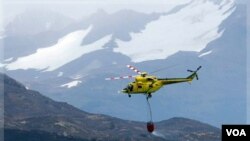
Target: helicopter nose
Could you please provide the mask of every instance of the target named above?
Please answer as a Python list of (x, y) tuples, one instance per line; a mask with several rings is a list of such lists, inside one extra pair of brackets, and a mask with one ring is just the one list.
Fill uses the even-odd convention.
[(126, 88), (125, 88), (121, 91), (124, 93), (128, 93), (128, 89)]

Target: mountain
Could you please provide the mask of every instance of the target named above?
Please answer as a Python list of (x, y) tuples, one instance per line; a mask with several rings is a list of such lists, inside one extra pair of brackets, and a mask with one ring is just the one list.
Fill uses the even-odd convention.
[(5, 30), (5, 36), (21, 36), (34, 35), (38, 34), (42, 32), (51, 31), (55, 31), (60, 30), (64, 28), (70, 24), (73, 23), (74, 20), (70, 18), (51, 10), (36, 9), (32, 8), (34, 9), (27, 9), (22, 13), (16, 16), (11, 22), (6, 25)]
[[(152, 74), (158, 77), (185, 77), (189, 75), (186, 69), (196, 69), (201, 64), (202, 68), (199, 72), (199, 81), (193, 81), (191, 86), (186, 83), (166, 86), (154, 94), (151, 100), (154, 120), (159, 121), (173, 117), (185, 117), (205, 122), (219, 127), (223, 124), (242, 124), (246, 122), (246, 66), (246, 5), (237, 4), (232, 0), (223, 0), (219, 1), (209, 0), (202, 1), (194, 0), (182, 5), (175, 4), (172, 9), (165, 9), (161, 12), (146, 13), (125, 9), (111, 13), (99, 10), (88, 17), (79, 20), (59, 30), (42, 31), (34, 35), (30, 35), (32, 42), (25, 40), (25, 35), (19, 40), (7, 36), (1, 39), (4, 43), (5, 57), (0, 65), (8, 75), (23, 83), (26, 88), (37, 90), (44, 95), (57, 101), (66, 102), (80, 109), (88, 112), (108, 115), (128, 120), (146, 121), (145, 97), (141, 94), (128, 98), (127, 95), (116, 93), (133, 80), (115, 81), (104, 81), (106, 77), (129, 75), (135, 74), (125, 67), (129, 64), (135, 66), (142, 71), (146, 71), (150, 74), (157, 70), (162, 70)], [(18, 41), (25, 44), (23, 47)]]
[[(36, 52), (37, 49), (49, 47), (57, 43), (59, 39), (70, 33), (88, 28), (90, 26), (94, 27), (89, 34), (87, 34), (86, 38), (82, 37), (82, 42), (78, 45), (83, 44), (89, 44), (94, 42), (108, 35), (113, 34), (113, 38), (110, 42), (110, 45), (117, 38), (123, 40), (130, 40), (129, 32), (139, 32), (144, 28), (145, 24), (158, 18), (160, 14), (147, 14), (136, 12), (129, 10), (123, 10), (113, 14), (107, 14), (104, 10), (100, 10), (86, 18), (82, 19), (78, 21), (75, 21), (65, 16), (53, 11), (47, 11), (39, 9), (33, 11), (33, 9), (29, 9), (23, 13), (16, 16), (16, 18), (5, 27), (4, 38), (3, 37), (5, 53), (4, 59), (11, 59), (13, 61), (19, 57), (23, 57)], [(130, 26), (126, 23), (131, 23), (135, 22), (137, 23)], [(13, 48), (18, 49), (18, 50), (13, 51)], [(129, 17), (126, 19), (122, 18), (124, 17)], [(120, 26), (124, 27), (121, 30)], [(107, 21), (109, 22), (102, 22)]]
[(47, 139), (52, 140), (78, 141), (109, 140), (157, 140), (162, 141), (171, 139), (172, 140), (203, 140), (210, 141), (220, 140), (220, 130), (207, 124), (202, 123), (197, 121), (183, 118), (174, 118), (156, 123), (157, 130), (152, 135), (148, 133), (145, 128), (146, 123), (123, 120), (105, 115), (95, 114), (91, 114), (80, 110), (66, 103), (60, 102), (56, 102), (40, 94), (39, 92), (31, 90), (27, 90), (23, 85), (4, 74), (0, 74), (0, 82), (1, 90), (4, 90), (4, 107), (5, 115), (4, 113), (5, 124), (4, 122), (5, 138), (6, 141), (11, 141), (16, 139), (21, 140), (34, 140), (38, 141)]
[[(62, 30), (73, 23), (74, 23), (74, 20), (68, 17), (58, 13), (52, 10), (45, 10), (40, 8), (36, 9), (27, 9), (18, 15), (4, 27), (3, 38), (0, 39), (1, 42), (4, 41), (4, 47), (1, 43), (0, 47), (2, 50), (5, 46), (5, 57), (11, 61), (15, 60), (16, 58), (36, 51), (41, 45), (44, 46), (53, 44), (56, 39), (62, 36), (63, 33), (59, 32)], [(25, 50), (22, 49), (25, 48)]]

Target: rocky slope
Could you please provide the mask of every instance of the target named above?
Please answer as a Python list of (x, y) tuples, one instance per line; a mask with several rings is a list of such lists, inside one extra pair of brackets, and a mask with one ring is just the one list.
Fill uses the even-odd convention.
[(192, 140), (213, 141), (220, 140), (220, 133), (219, 129), (197, 121), (183, 118), (174, 118), (156, 123), (157, 130), (151, 134), (147, 133), (145, 125), (147, 124), (142, 122), (128, 121), (104, 115), (87, 113), (76, 108), (66, 103), (60, 102), (56, 102), (42, 95), (38, 92), (26, 89), (23, 85), (11, 78), (3, 74), (0, 74), (0, 89), (4, 91), (4, 108), (5, 112), (4, 116), (5, 122), (4, 126), (5, 134), (5, 140), (10, 141), (18, 139), (27, 141), (31, 140), (35, 141), (48, 140), (56, 141), (62, 140), (69, 141), (98, 141), (104, 140), (117, 141), (115, 140), (124, 141), (129, 141), (140, 140), (147, 141), (152, 140), (156, 141), (171, 140)]

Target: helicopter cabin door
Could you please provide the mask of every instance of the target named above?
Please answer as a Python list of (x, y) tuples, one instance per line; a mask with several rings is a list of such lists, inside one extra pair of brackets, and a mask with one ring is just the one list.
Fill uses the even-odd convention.
[(137, 92), (140, 93), (146, 92), (145, 91), (145, 87), (144, 83), (141, 82), (137, 82), (137, 86), (136, 89), (137, 87)]

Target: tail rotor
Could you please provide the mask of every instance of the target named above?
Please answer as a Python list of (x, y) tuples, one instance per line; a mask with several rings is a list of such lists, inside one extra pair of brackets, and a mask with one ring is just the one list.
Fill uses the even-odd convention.
[(203, 66), (199, 66), (195, 71), (191, 70), (186, 70), (189, 72), (194, 73), (195, 76), (198, 81), (199, 79), (199, 78), (197, 74), (197, 70), (198, 72), (202, 67)]

